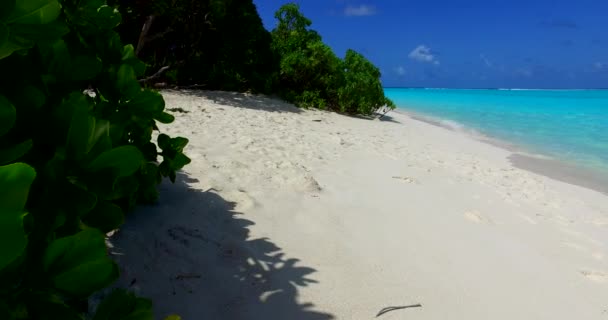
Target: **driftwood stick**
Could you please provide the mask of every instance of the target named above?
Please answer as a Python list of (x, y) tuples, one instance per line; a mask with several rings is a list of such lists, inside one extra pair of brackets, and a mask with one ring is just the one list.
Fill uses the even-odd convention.
[(157, 72), (150, 76), (139, 80), (137, 80), (141, 83), (147, 83), (155, 79), (160, 77), (160, 76), (171, 68), (170, 66), (164, 66), (157, 71)]
[(387, 108), (386, 111), (377, 119), (382, 119), (387, 113), (391, 111), (391, 110)]
[(381, 316), (387, 313), (392, 311), (410, 308), (418, 308), (423, 306), (420, 304), (415, 304), (413, 305), (399, 306), (389, 307), (383, 308), (376, 316), (376, 318)]

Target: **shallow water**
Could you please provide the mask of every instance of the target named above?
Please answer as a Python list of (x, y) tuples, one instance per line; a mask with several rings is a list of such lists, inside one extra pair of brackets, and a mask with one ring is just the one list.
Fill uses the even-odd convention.
[(529, 152), (538, 153), (563, 161), (608, 173), (608, 90), (515, 90), (447, 89), (419, 89), (385, 88), (386, 95), (395, 102), (399, 109), (416, 113), (431, 118), (452, 129), (477, 132), (518, 146)]

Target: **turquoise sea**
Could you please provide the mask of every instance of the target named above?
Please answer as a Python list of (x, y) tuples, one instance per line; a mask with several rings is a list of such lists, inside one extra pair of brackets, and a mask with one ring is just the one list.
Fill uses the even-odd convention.
[(525, 151), (543, 155), (573, 164), (608, 173), (608, 90), (532, 90), (498, 89), (494, 90), (472, 89), (419, 89), (385, 88), (386, 95), (395, 102), (399, 109), (432, 119), (455, 129), (470, 130), (517, 146)]

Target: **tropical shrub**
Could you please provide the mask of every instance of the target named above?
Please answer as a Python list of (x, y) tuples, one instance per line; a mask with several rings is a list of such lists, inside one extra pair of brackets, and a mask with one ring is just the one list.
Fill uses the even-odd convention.
[(395, 106), (392, 101), (385, 97), (382, 85), (380, 81), (381, 71), (362, 55), (353, 50), (349, 49), (346, 53), (343, 64), (344, 68), (344, 84), (339, 88), (340, 108), (341, 112), (356, 114), (372, 114), (385, 105), (394, 110)]
[[(124, 220), (124, 214), (138, 203), (154, 201), (158, 195), (156, 187), (164, 176), (175, 181), (176, 171), (191, 161), (181, 152), (189, 140), (160, 134), (155, 145), (152, 141), (153, 131), (158, 129), (155, 122), (170, 123), (174, 117), (164, 112), (164, 100), (159, 93), (142, 88), (136, 78), (145, 73), (145, 65), (137, 59), (132, 45), (123, 45), (115, 28), (121, 23), (121, 16), (116, 9), (105, 4), (105, 0), (1, 0), (0, 5), (0, 153), (0, 319), (82, 319), (86, 317), (88, 296), (110, 284), (118, 277), (118, 268), (107, 254), (104, 233), (118, 228)], [(93, 319), (153, 319), (149, 301), (122, 291), (116, 291), (102, 303)]]
[(323, 43), (320, 35), (316, 31), (308, 29), (312, 22), (301, 14), (297, 5), (292, 3), (283, 6), (275, 13), (275, 17), (278, 21), (277, 27), (272, 31), (273, 40), (272, 44), (274, 52), (280, 57), (279, 86), (279, 93), (283, 98), (300, 106), (334, 109), (338, 108), (336, 92), (332, 95), (332, 90), (338, 86), (340, 73), (340, 60), (327, 45)]
[(290, 3), (282, 6), (275, 14), (278, 23), (276, 28), (272, 31), (272, 44), (273, 50), (280, 57), (279, 80), (279, 86), (278, 91), (283, 98), (302, 107), (313, 107), (332, 110), (352, 114), (372, 114), (382, 107), (394, 108), (394, 103), (384, 96), (380, 80), (381, 75), (379, 69), (361, 55), (352, 50), (348, 50), (344, 61), (337, 57), (328, 45), (323, 43), (320, 35), (309, 27), (313, 24), (309, 19), (302, 15), (297, 4)]

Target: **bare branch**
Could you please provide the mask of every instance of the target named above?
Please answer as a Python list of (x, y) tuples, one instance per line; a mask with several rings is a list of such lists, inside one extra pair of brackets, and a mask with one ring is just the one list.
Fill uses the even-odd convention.
[(173, 29), (169, 28), (168, 29), (162, 32), (149, 37), (146, 37), (144, 41), (146, 43), (148, 43), (156, 40), (163, 37), (164, 36), (169, 33), (173, 31)]
[(157, 72), (150, 76), (142, 79), (138, 80), (140, 83), (147, 83), (151, 81), (160, 77), (160, 76), (171, 68), (170, 66), (164, 66), (157, 71)]
[(143, 48), (145, 44), (146, 40), (146, 37), (152, 25), (157, 16), (151, 15), (146, 18), (146, 19), (139, 37), (135, 53), (139, 56), (139, 54)]

